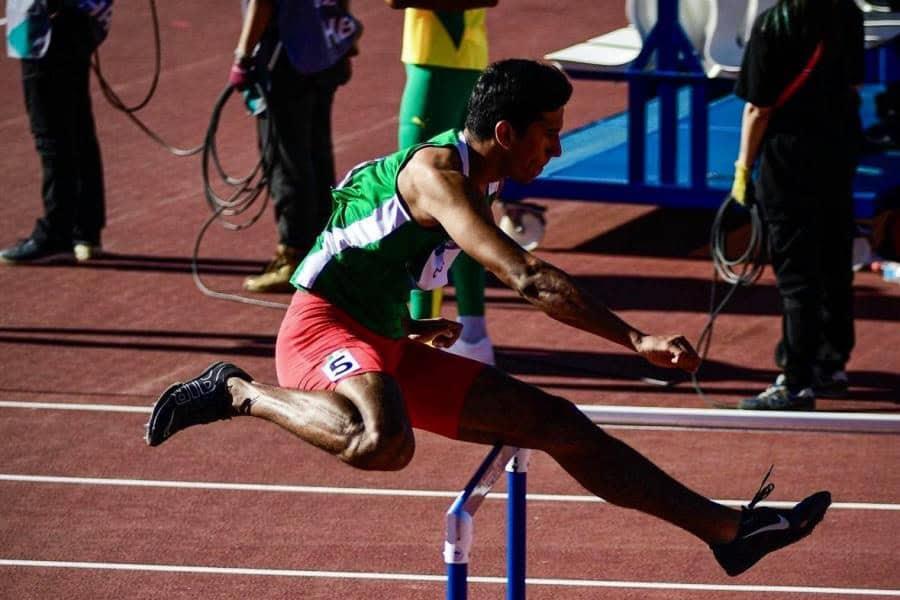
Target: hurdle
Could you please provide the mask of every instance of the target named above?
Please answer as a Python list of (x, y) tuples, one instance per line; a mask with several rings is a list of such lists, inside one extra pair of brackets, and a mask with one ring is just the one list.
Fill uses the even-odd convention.
[(446, 513), (446, 534), (443, 553), (447, 576), (447, 600), (465, 600), (467, 596), (467, 584), (469, 556), (473, 540), (473, 517), (504, 469), (508, 473), (507, 516), (507, 600), (525, 600), (525, 572), (526, 524), (525, 520), (527, 468), (531, 450), (495, 444)]
[[(526, 600), (526, 511), (527, 473), (531, 450), (495, 444), (446, 512), (446, 533), (443, 550), (447, 576), (446, 600), (466, 600), (469, 558), (474, 539), (474, 516), (503, 471), (507, 471), (506, 552), (506, 600)], [(749, 430), (833, 433), (900, 434), (900, 415), (833, 412), (748, 411), (712, 409), (579, 405), (579, 409), (597, 425)]]

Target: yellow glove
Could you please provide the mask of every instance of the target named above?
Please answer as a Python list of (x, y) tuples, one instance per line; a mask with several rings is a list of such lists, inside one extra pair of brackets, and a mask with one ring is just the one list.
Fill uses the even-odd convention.
[(743, 206), (747, 206), (747, 189), (750, 178), (750, 172), (748, 167), (736, 162), (733, 183), (731, 190), (731, 197), (737, 202)]

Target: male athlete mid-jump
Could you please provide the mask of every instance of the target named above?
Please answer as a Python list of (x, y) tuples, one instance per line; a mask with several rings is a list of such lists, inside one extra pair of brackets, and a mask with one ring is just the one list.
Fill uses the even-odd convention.
[(360, 469), (395, 470), (405, 467), (414, 455), (414, 427), (459, 440), (544, 450), (589, 491), (612, 503), (654, 515), (688, 531), (711, 546), (717, 560), (730, 575), (740, 574), (768, 553), (792, 543), (810, 533), (830, 505), (830, 493), (820, 492), (785, 510), (755, 506), (773, 488), (765, 485), (741, 512), (709, 500), (676, 481), (635, 450), (595, 426), (573, 403), (516, 379), (498, 369), (438, 350), (455, 342), (461, 325), (445, 319), (410, 320), (406, 303), (412, 285), (426, 290), (446, 283), (446, 272), (460, 248), (549, 317), (633, 350), (655, 365), (694, 371), (700, 359), (685, 337), (649, 335), (625, 322), (578, 286), (571, 276), (519, 247), (492, 222), (490, 205), (503, 177), (526, 183), (536, 178), (550, 159), (561, 154), (560, 138), (564, 109), (573, 89), (563, 74), (551, 66), (527, 60), (506, 60), (490, 66), (478, 80), (469, 103), (465, 129), (440, 134), (428, 142), (355, 167), (334, 191), (334, 209), (328, 225), (291, 278), (297, 288), (278, 335), (276, 351), (278, 387), (257, 382), (235, 365), (217, 362), (192, 381), (172, 385), (158, 399), (148, 425), (147, 442), (154, 447), (185, 427), (246, 414), (268, 420)]

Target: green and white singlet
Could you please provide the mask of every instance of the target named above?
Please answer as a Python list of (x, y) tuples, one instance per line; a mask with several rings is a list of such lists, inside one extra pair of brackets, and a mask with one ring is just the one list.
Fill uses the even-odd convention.
[[(352, 169), (333, 191), (333, 210), (328, 223), (290, 280), (298, 289), (309, 290), (325, 298), (349, 314), (361, 324), (379, 334), (393, 339), (405, 336), (403, 322), (410, 317), (406, 303), (411, 289), (433, 290), (448, 283), (447, 274), (460, 249), (441, 227), (424, 228), (414, 221), (406, 204), (397, 191), (397, 176), (416, 151), (428, 146), (455, 147), (460, 155), (463, 175), (469, 175), (469, 149), (460, 131), (449, 130), (434, 137), (427, 142), (360, 165)], [(484, 200), (486, 206), (492, 202), (499, 188), (499, 182), (491, 182)]]

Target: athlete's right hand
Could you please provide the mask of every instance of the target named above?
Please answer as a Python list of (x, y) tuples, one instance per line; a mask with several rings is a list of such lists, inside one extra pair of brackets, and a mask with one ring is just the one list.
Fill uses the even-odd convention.
[(667, 368), (678, 368), (691, 373), (696, 372), (700, 365), (701, 359), (688, 340), (683, 336), (661, 336), (643, 335), (635, 346), (636, 351), (652, 364)]
[(451, 346), (456, 342), (460, 335), (462, 330), (462, 323), (441, 318), (433, 318), (427, 319), (410, 320), (407, 324), (407, 331), (410, 338), (423, 343), (429, 344), (438, 348), (447, 348)]

